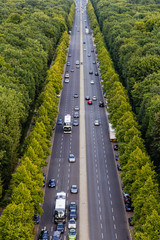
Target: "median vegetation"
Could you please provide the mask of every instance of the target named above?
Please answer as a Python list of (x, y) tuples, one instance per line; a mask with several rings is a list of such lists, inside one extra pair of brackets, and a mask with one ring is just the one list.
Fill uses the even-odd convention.
[(140, 128), (136, 120), (136, 116), (132, 111), (127, 92), (120, 81), (119, 77), (114, 68), (113, 63), (107, 50), (105, 44), (92, 4), (89, 2), (87, 6), (87, 10), (92, 30), (93, 30), (94, 40), (97, 50), (103, 82), (103, 89), (107, 97), (108, 110), (110, 114), (110, 120), (116, 130), (116, 134), (119, 145), (119, 154), (121, 166), (123, 171), (121, 175), (124, 186), (124, 191), (131, 193), (132, 204), (134, 208), (134, 216), (133, 220), (134, 224), (134, 237), (138, 240), (155, 240), (160, 239), (160, 213), (159, 192), (156, 173), (155, 173), (153, 165), (146, 151), (143, 139), (142, 140)]

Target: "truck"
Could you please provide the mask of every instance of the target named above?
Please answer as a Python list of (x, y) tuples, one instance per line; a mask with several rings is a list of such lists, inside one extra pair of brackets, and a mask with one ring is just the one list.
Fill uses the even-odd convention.
[(72, 129), (71, 116), (72, 115), (68, 114), (64, 116), (64, 126), (63, 127), (64, 133), (71, 133)]
[(57, 223), (61, 222), (65, 223), (66, 221), (66, 193), (64, 192), (58, 192), (56, 195), (55, 205), (54, 214), (54, 222)]
[(109, 137), (111, 142), (116, 142), (117, 141), (116, 137), (116, 133), (114, 128), (113, 128), (111, 123), (109, 123)]
[(89, 34), (89, 29), (87, 27), (85, 30), (86, 35), (87, 34)]

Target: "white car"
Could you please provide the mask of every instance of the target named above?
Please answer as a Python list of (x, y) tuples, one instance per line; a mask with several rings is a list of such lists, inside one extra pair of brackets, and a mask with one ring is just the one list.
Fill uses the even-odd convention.
[(64, 82), (67, 83), (69, 83), (69, 78), (65, 78)]
[(100, 124), (99, 120), (95, 120), (94, 123), (95, 126), (99, 126)]
[(94, 84), (94, 81), (92, 80), (91, 79), (90, 84)]
[(68, 228), (71, 229), (76, 229), (76, 220), (73, 218), (69, 220), (68, 224)]
[(76, 160), (74, 154), (70, 154), (68, 160), (70, 162), (75, 162)]
[(93, 101), (96, 101), (97, 99), (96, 95), (95, 97), (94, 95), (92, 98)]
[(70, 192), (74, 194), (78, 193), (78, 189), (77, 185), (71, 185)]
[(69, 73), (66, 73), (65, 76), (65, 78), (69, 78)]

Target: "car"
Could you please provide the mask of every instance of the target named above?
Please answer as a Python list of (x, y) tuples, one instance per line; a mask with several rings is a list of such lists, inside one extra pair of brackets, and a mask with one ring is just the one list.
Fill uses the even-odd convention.
[(91, 62), (94, 64), (96, 64), (96, 61)]
[(36, 213), (33, 217), (34, 224), (39, 224), (39, 219), (40, 221), (39, 215), (36, 215)]
[(56, 231), (53, 232), (52, 240), (62, 240), (62, 236), (61, 232), (56, 230)]
[(118, 171), (122, 171), (122, 169), (120, 163), (117, 163), (117, 167)]
[(65, 76), (65, 78), (69, 78), (69, 73), (66, 73)]
[(67, 83), (69, 83), (69, 78), (65, 78), (64, 82)]
[(78, 189), (77, 185), (71, 185), (70, 192), (74, 194), (77, 193), (78, 193)]
[(64, 232), (64, 224), (62, 223), (58, 223), (57, 226), (57, 231), (58, 231), (62, 233)]
[(118, 144), (115, 144), (113, 147), (113, 148), (116, 152), (118, 149)]
[(79, 112), (75, 112), (73, 116), (75, 118), (79, 118)]
[(92, 100), (88, 100), (88, 105), (92, 105)]
[(128, 222), (130, 226), (134, 226), (133, 219), (133, 217), (129, 217), (128, 220)]
[(115, 156), (115, 160), (118, 161), (119, 159), (119, 155), (117, 153)]
[(55, 130), (56, 126), (57, 125), (53, 125), (52, 131), (53, 130)]
[(62, 125), (62, 119), (58, 119), (57, 124), (58, 125)]
[(71, 57), (71, 53), (70, 54), (69, 52), (68, 57)]
[(126, 203), (125, 206), (126, 211), (129, 212), (133, 212), (133, 208), (131, 204), (132, 203)]
[(69, 213), (69, 217), (70, 219), (74, 218), (76, 221), (77, 217), (77, 211), (75, 209), (71, 209)]
[(69, 207), (69, 211), (73, 210), (77, 210), (77, 206), (75, 202), (70, 202)]
[(66, 62), (68, 63), (65, 65), (70, 66), (70, 62)]
[(90, 69), (89, 74), (93, 74), (93, 71), (91, 70)]
[(79, 126), (79, 121), (76, 119), (74, 119), (73, 122), (73, 126)]
[(99, 120), (95, 120), (94, 123), (95, 126), (99, 126), (100, 124)]
[(98, 72), (95, 72), (95, 76), (99, 76)]
[(94, 84), (94, 80), (92, 80), (91, 79), (90, 84)]
[(71, 229), (76, 229), (76, 220), (73, 218), (69, 220), (68, 223), (68, 228)]
[(43, 187), (45, 187), (46, 180), (46, 176), (44, 172), (43, 174), (43, 178), (44, 176), (43, 183)]
[(74, 98), (78, 98), (79, 96), (76, 92), (74, 95)]
[(83, 44), (87, 43), (85, 42), (84, 40)]
[(74, 154), (70, 154), (68, 158), (68, 161), (71, 162), (75, 162), (76, 160)]
[(47, 230), (46, 231), (46, 227), (43, 228), (45, 229), (42, 229), (39, 235), (39, 238), (37, 239), (42, 240), (49, 240), (49, 234)]
[(56, 183), (55, 178), (54, 180), (53, 178), (49, 180), (48, 187), (52, 188), (56, 186)]
[(70, 229), (68, 234), (68, 238), (69, 240), (74, 239), (76, 240), (77, 236), (77, 233), (75, 229)]
[(91, 52), (94, 52), (94, 49), (91, 49)]
[(104, 107), (104, 102), (102, 101), (99, 102), (99, 107)]
[(80, 110), (79, 106), (75, 106), (74, 109), (75, 111), (79, 111)]
[(124, 197), (124, 203), (126, 204), (127, 203), (131, 204), (131, 200), (130, 196), (126, 195)]
[(89, 57), (91, 57), (91, 54), (86, 55)]
[(86, 96), (85, 99), (86, 100), (90, 100), (90, 96)]
[(72, 72), (74, 72), (74, 69), (69, 70)]
[(86, 51), (86, 48), (84, 48), (84, 51)]
[(92, 98), (93, 101), (96, 101), (97, 99), (96, 95), (95, 97), (94, 95)]

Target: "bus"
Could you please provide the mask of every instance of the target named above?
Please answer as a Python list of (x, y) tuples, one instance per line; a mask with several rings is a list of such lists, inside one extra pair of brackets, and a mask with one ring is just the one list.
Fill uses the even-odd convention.
[(54, 215), (54, 222), (57, 223), (61, 222), (65, 223), (66, 221), (66, 193), (64, 192), (60, 192), (56, 194), (55, 208)]
[(72, 129), (71, 119), (71, 115), (70, 114), (66, 114), (68, 115), (65, 115), (64, 120), (64, 126), (63, 127), (64, 133), (71, 133)]

